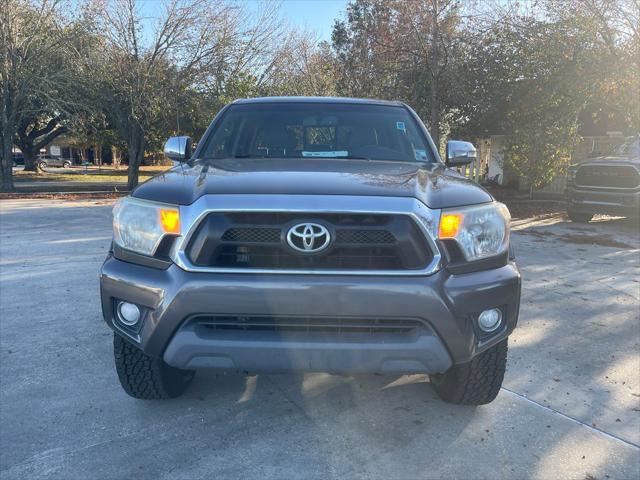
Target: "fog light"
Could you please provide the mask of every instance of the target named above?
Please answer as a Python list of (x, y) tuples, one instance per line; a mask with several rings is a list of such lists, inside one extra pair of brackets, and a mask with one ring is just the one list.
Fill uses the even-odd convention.
[(492, 309), (481, 312), (478, 318), (478, 324), (481, 329), (485, 332), (491, 332), (496, 330), (501, 324), (502, 318), (502, 312), (498, 309)]
[(117, 306), (117, 314), (119, 321), (128, 326), (133, 326), (139, 321), (140, 317), (140, 309), (134, 304), (126, 302), (119, 302)]

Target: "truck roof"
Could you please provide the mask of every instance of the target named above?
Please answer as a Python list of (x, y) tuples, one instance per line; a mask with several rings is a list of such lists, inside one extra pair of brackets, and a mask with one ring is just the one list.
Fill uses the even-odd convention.
[(373, 99), (354, 98), (344, 97), (327, 97), (305, 96), (273, 96), (271, 97), (262, 97), (242, 99), (238, 99), (233, 102), (235, 104), (251, 104), (274, 103), (322, 103), (357, 104), (380, 105), (384, 105), (403, 106), (403, 103), (398, 101), (393, 101)]

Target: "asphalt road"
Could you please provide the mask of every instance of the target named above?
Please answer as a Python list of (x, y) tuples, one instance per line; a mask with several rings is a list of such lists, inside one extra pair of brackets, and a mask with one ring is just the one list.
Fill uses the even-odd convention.
[(476, 408), (447, 405), (438, 400), (425, 377), (297, 375), (220, 376), (210, 372), (199, 373), (187, 394), (178, 400), (157, 402), (132, 400), (121, 391), (113, 366), (110, 332), (100, 317), (97, 272), (110, 243), (110, 202), (3, 200), (0, 204), (0, 479), (81, 478), (262, 478), (513, 478), (636, 479), (640, 477), (640, 242), (638, 226), (616, 218), (580, 227), (557, 218), (515, 223), (513, 239), (525, 281), (520, 326), (511, 338), (508, 368), (503, 390), (491, 405)]

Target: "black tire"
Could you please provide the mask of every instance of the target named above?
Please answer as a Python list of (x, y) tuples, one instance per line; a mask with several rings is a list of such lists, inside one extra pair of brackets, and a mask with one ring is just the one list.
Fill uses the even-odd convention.
[(114, 333), (114, 354), (116, 370), (121, 384), (127, 394), (138, 399), (165, 399), (178, 397), (185, 392), (192, 380), (195, 372), (190, 370), (182, 370), (169, 366), (161, 359), (148, 356), (139, 349)]
[(69, 162), (64, 162), (63, 164), (63, 168), (69, 168), (71, 167), (71, 163)]
[(47, 163), (45, 162), (40, 162), (39, 164), (39, 168), (42, 169), (43, 169), (47, 167)]
[(477, 356), (467, 363), (455, 365), (443, 374), (430, 377), (438, 396), (448, 403), (468, 405), (481, 405), (489, 403), (495, 399), (501, 387), (506, 367), (508, 340), (506, 339)]
[(567, 213), (569, 218), (572, 222), (581, 223), (587, 223), (593, 218), (594, 214), (590, 213), (586, 213), (569, 210), (568, 211)]

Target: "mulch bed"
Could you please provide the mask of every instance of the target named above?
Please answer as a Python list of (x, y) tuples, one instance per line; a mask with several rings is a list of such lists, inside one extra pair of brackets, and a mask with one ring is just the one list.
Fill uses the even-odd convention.
[(502, 201), (508, 206), (512, 219), (521, 219), (539, 217), (543, 217), (553, 215), (566, 215), (566, 205), (564, 202), (554, 201), (545, 201), (535, 200), (531, 201), (527, 200), (514, 200), (510, 201)]

